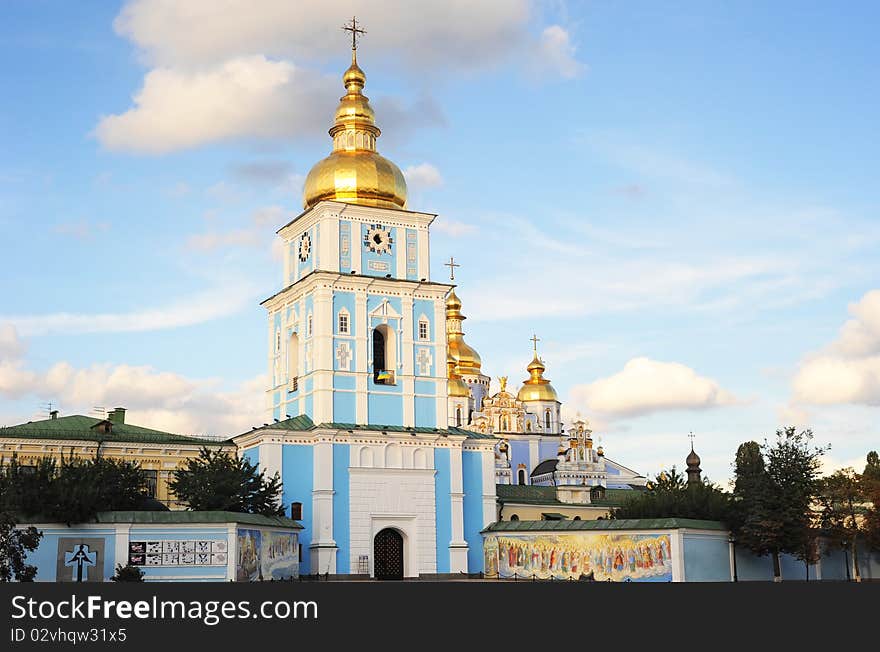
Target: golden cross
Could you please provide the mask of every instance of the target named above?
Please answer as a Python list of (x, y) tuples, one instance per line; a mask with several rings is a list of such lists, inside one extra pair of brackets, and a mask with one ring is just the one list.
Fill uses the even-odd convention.
[(541, 341), (539, 338), (538, 339), (534, 333), (532, 338), (529, 339), (533, 342), (533, 348), (536, 354), (537, 350), (537, 342)]
[(460, 267), (460, 264), (455, 263), (454, 258), (455, 257), (451, 257), (449, 262), (443, 265), (450, 268), (450, 280), (454, 280), (454, 271), (456, 267)]
[(366, 31), (358, 27), (356, 16), (353, 16), (350, 22), (345, 24), (342, 28), (342, 30), (351, 32), (352, 38), (352, 50), (357, 50), (357, 38), (361, 35), (366, 33)]

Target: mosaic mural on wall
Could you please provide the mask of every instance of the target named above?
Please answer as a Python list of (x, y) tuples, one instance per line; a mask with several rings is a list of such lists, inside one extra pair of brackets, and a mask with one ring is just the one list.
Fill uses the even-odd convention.
[(561, 535), (541, 534), (519, 534), (487, 535), (484, 540), (485, 572), (488, 577), (512, 578), (516, 577), (544, 579), (593, 579), (597, 581), (672, 581), (672, 567), (670, 538), (668, 534), (654, 535), (603, 534), (584, 532)]
[(295, 533), (253, 529), (237, 529), (237, 548), (236, 581), (255, 581), (287, 579), (298, 576), (298, 535)]

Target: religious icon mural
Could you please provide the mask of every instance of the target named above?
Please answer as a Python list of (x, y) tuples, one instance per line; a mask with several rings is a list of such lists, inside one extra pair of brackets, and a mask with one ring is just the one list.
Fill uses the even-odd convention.
[(516, 577), (542, 579), (592, 579), (599, 581), (672, 581), (672, 566), (670, 538), (668, 534), (603, 534), (585, 532), (561, 535), (541, 534), (522, 534), (488, 535), (484, 541), (485, 572), (488, 577), (512, 578)]
[(262, 538), (260, 530), (248, 529), (237, 529), (237, 550), (236, 581), (256, 581), (265, 579), (262, 575), (261, 552)]
[(261, 570), (263, 579), (270, 579), (279, 580), (298, 576), (298, 535), (294, 533), (270, 531), (262, 531), (261, 560)]

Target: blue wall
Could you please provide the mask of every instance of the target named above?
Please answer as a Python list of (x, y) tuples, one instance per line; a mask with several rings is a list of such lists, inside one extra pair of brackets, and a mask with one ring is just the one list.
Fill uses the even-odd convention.
[(523, 440), (509, 441), (509, 452), (511, 467), (513, 484), (518, 484), (517, 471), (519, 463), (525, 464), (526, 468), (526, 482), (528, 485), (531, 471), (532, 471), (529, 460), (529, 443)]
[(246, 459), (253, 465), (259, 467), (259, 446), (256, 446), (247, 450), (242, 453), (242, 458)]
[(304, 529), (300, 533), (300, 543), (302, 547), (302, 561), (300, 565), (300, 571), (304, 574), (310, 573), (310, 559), (309, 546), (311, 542), (313, 504), (312, 500), (313, 482), (313, 450), (311, 446), (284, 444), (282, 448), (282, 478), (283, 486), (282, 501), (288, 514), (290, 502), (302, 502), (302, 524)]
[(482, 483), (482, 458), (480, 453), (476, 451), (462, 451), (463, 488), (464, 494), (463, 504), (464, 514), (464, 527), (465, 539), (468, 544), (468, 572), (478, 572), (483, 570), (482, 537), (480, 533), (483, 528)]
[[(359, 237), (357, 237), (358, 231), (354, 229), (352, 245), (361, 251), (361, 274), (383, 277), (390, 273), (393, 278), (397, 278), (396, 256), (400, 255), (401, 247), (405, 248), (405, 243), (400, 236), (401, 229), (380, 224), (384, 229), (390, 233), (392, 239), (390, 255), (386, 253), (380, 254), (370, 251), (368, 247), (364, 246), (364, 238), (368, 234), (371, 225), (361, 223)], [(369, 266), (371, 262), (380, 266), (374, 269)]]
[(448, 448), (434, 448), (434, 462), (436, 471), (435, 478), (436, 530), (437, 573), (446, 573), (450, 572), (450, 556), (449, 547), (452, 536), (450, 457), (450, 452)]
[(333, 444), (333, 483), (335, 492), (333, 496), (333, 535), (338, 548), (336, 561), (338, 573), (346, 574), (350, 572), (350, 481), (349, 476), (350, 454), (350, 444)]
[(685, 580), (689, 582), (705, 581), (714, 582), (727, 582), (731, 580), (730, 565), (729, 545), (726, 531), (717, 536), (697, 535), (687, 535), (683, 536)]
[[(104, 540), (104, 558), (102, 564), (99, 559), (98, 567), (88, 567), (86, 573), (101, 573), (102, 580), (106, 580), (113, 576), (115, 569), (115, 528), (82, 529), (74, 527), (70, 528), (42, 528), (43, 535), (38, 548), (27, 555), (27, 563), (37, 566), (35, 581), (57, 581), (56, 572), (59, 538), (96, 538)], [(71, 568), (67, 572), (74, 572)]]
[(378, 425), (403, 425), (403, 399), (401, 395), (381, 394), (371, 392), (368, 396), (368, 423)]
[(356, 423), (356, 394), (353, 392), (335, 391), (333, 394), (333, 417), (332, 421), (338, 423)]
[(437, 423), (436, 404), (436, 398), (432, 398), (417, 396), (414, 398), (415, 404), (415, 425), (418, 427), (445, 427), (445, 424), (441, 425)]

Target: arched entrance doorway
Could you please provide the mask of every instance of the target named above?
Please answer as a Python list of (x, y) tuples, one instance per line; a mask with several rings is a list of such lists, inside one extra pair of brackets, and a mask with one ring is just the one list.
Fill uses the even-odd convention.
[(374, 540), (374, 577), (379, 580), (402, 580), (404, 573), (404, 560), (403, 537), (396, 529), (386, 528), (377, 533)]

